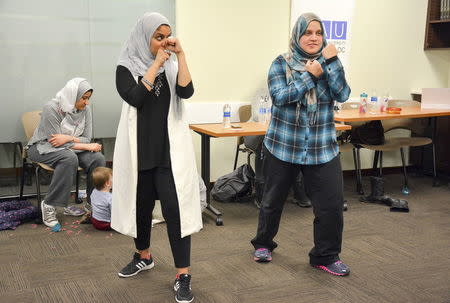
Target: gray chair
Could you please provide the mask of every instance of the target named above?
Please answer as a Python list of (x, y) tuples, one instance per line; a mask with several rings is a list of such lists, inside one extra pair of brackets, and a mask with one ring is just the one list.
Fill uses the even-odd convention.
[[(236, 169), (238, 160), (239, 152), (246, 152), (247, 154), (247, 162), (250, 166), (250, 156), (256, 152), (245, 146), (244, 141), (244, 137), (242, 136), (238, 136), (240, 137), (237, 137), (236, 145), (236, 149), (234, 165), (233, 171), (234, 170)], [(240, 123), (241, 122), (246, 122), (250, 120), (251, 116), (251, 105), (243, 105), (238, 109)]]
[[(356, 179), (356, 191), (361, 195), (365, 194), (364, 193), (362, 186), (361, 162), (360, 159), (360, 150), (361, 146), (360, 145), (339, 141), (339, 152), (343, 152), (352, 150), (355, 169)], [(345, 110), (354, 109), (358, 109), (361, 103), (359, 102), (348, 101), (342, 104), (341, 109)], [(348, 124), (352, 126), (352, 127), (356, 127), (363, 124), (363, 122), (352, 122)]]
[[(408, 182), (405, 159), (404, 152), (404, 147), (416, 147), (420, 146), (422, 147), (431, 144), (433, 156), (432, 158), (433, 164), (433, 176), (435, 181), (437, 177), (436, 169), (435, 150), (434, 143), (431, 138), (425, 137), (423, 136), (426, 126), (423, 119), (407, 119), (396, 119), (382, 120), (382, 122), (385, 133), (395, 129), (403, 129), (411, 131), (411, 136), (393, 137), (386, 139), (384, 145), (361, 145), (365, 148), (370, 149), (375, 151), (373, 166), (374, 170), (378, 170), (378, 175), (382, 177), (382, 168), (383, 152), (388, 151), (399, 150), (400, 152), (402, 163), (404, 179), (404, 183), (401, 191), (405, 194), (409, 194), (410, 190), (408, 186)], [(409, 100), (390, 100), (387, 107), (420, 107), (420, 102)]]
[[(51, 172), (55, 170), (46, 164), (32, 161), (28, 162), (27, 147), (22, 148), (22, 155), (23, 165), (22, 169), (20, 191), (19, 196), (21, 200), (23, 196), (24, 181), (25, 177), (25, 168), (29, 162), (35, 169), (35, 179), (38, 203), (43, 200), (41, 199), (40, 182), (40, 171), (43, 170)], [(27, 112), (22, 115), (22, 122), (27, 140), (28, 142), (33, 135), (35, 130), (39, 125), (42, 111), (38, 110), (38, 111)], [(79, 172), (84, 169), (78, 167), (76, 174), (76, 180), (75, 203), (82, 203), (82, 201), (78, 198), (79, 186)], [(40, 212), (40, 206), (39, 209)]]

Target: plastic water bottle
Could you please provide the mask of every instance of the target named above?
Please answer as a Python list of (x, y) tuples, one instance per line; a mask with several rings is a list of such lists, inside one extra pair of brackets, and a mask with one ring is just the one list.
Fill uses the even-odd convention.
[(381, 112), (385, 112), (388, 106), (389, 97), (389, 93), (387, 92), (379, 99), (381, 99), (380, 102), (380, 110)]
[(265, 101), (263, 96), (261, 96), (260, 99), (259, 103), (259, 107), (258, 122), (263, 123), (265, 123), (266, 115)]
[(375, 94), (375, 96), (371, 96), (371, 99), (369, 105), (369, 113), (372, 114), (377, 114), (379, 111), (378, 102), (378, 98)]
[(367, 112), (368, 100), (368, 96), (367, 94), (363, 92), (364, 93), (360, 94), (360, 100), (359, 113), (365, 113)]
[(229, 104), (225, 104), (223, 108), (223, 127), (226, 128), (231, 128), (231, 108)]
[(265, 99), (265, 107), (264, 105), (265, 111), (265, 123), (270, 123), (271, 119), (271, 102), (269, 96), (265, 96), (264, 101)]
[(375, 114), (379, 113), (379, 109), (380, 109), (378, 101), (378, 100), (382, 98), (378, 98), (377, 93), (375, 89), (373, 89), (372, 92), (370, 99), (370, 100), (368, 103), (368, 109), (370, 114)]

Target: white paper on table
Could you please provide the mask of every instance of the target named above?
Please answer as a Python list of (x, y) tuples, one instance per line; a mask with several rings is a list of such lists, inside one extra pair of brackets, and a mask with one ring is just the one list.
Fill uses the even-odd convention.
[(450, 88), (423, 88), (422, 91), (421, 108), (426, 109), (450, 109)]

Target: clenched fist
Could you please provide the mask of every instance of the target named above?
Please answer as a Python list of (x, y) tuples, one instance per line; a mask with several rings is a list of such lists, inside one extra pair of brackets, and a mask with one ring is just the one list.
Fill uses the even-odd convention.
[(154, 63), (155, 64), (156, 64), (158, 68), (162, 67), (169, 58), (170, 56), (170, 52), (168, 52), (162, 47), (161, 46), (158, 50)]
[(161, 47), (165, 48), (165, 49), (170, 51), (176, 54), (177, 55), (181, 52), (183, 52), (183, 50), (179, 41), (178, 38), (173, 37), (169, 37), (171, 38), (168, 38), (161, 43)]
[(322, 75), (323, 71), (323, 70), (320, 63), (316, 60), (312, 61), (308, 61), (305, 66), (306, 71), (310, 72), (312, 74), (317, 78), (318, 78)]
[(322, 54), (325, 59), (327, 59), (331, 58), (335, 56), (337, 56), (338, 52), (334, 44), (329, 44), (322, 50)]

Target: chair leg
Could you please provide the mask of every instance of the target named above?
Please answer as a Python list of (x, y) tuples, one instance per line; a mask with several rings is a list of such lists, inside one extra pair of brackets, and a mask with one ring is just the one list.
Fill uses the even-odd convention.
[(21, 157), (23, 148), (21, 142), (15, 142), (14, 145), (14, 166), (16, 173), (16, 183), (18, 182), (19, 178), (19, 174), (17, 169), (16, 168), (16, 154), (18, 148), (19, 154)]
[(25, 159), (24, 159), (21, 171), (21, 177), (20, 186), (19, 199), (21, 200), (23, 197), (23, 193), (25, 177), (25, 167), (26, 163)]
[(82, 201), (80, 202), (78, 196), (79, 198), (79, 175), (80, 175), (78, 170), (77, 168), (76, 175), (76, 183), (75, 198), (74, 200), (77, 204), (82, 202)]
[(38, 218), (34, 221), (38, 224), (42, 224), (42, 213), (41, 204), (42, 198), (41, 200), (40, 183), (40, 176), (39, 178), (40, 172), (40, 167), (38, 166), (36, 166), (35, 173), (35, 177), (37, 196), (37, 200)]
[(17, 183), (17, 179), (18, 175), (17, 177), (16, 162), (16, 157), (17, 147), (17, 143), (13, 143), (14, 145), (13, 161), (13, 166), (16, 172), (16, 181)]
[(360, 152), (360, 148), (356, 148), (356, 154), (357, 172), (356, 171), (357, 179), (357, 190), (358, 194), (363, 195), (364, 195), (364, 193), (362, 185), (362, 175), (361, 171)]
[(420, 168), (422, 175), (424, 172), (424, 153), (425, 151), (424, 146), (421, 146), (421, 150), (420, 163)]
[(433, 141), (432, 146), (432, 152), (433, 170), (433, 186), (436, 187), (440, 185), (438, 180), (437, 177), (436, 160), (436, 158), (435, 145)]
[(404, 178), (404, 184), (402, 189), (402, 193), (406, 195), (410, 193), (410, 190), (408, 186), (407, 174), (406, 167), (404, 152), (403, 146), (400, 150), (402, 162)]
[(238, 156), (239, 152), (239, 148), (237, 145), (236, 150), (234, 165), (233, 170), (235, 170), (237, 166)]
[(358, 183), (359, 179), (358, 174), (358, 165), (357, 160), (356, 149), (354, 148), (352, 149), (354, 165), (355, 169), (356, 183), (357, 187), (356, 191), (358, 192)]
[(382, 172), (383, 164), (383, 151), (380, 151), (379, 154), (379, 164), (378, 177), (382, 178), (383, 176)]
[(375, 151), (373, 162), (373, 167), (374, 175), (378, 166), (379, 155), (379, 151)]

